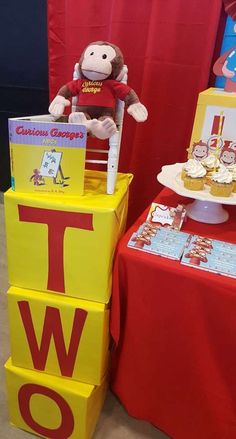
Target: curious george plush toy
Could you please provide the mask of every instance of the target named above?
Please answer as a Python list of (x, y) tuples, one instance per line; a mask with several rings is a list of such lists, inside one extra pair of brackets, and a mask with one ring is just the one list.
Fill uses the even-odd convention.
[(87, 128), (92, 134), (101, 139), (106, 139), (113, 135), (117, 129), (114, 121), (116, 102), (118, 98), (126, 103), (127, 111), (138, 122), (142, 122), (146, 120), (148, 115), (147, 110), (144, 105), (140, 103), (139, 98), (131, 87), (119, 81), (122, 76), (122, 70), (124, 66), (123, 56), (119, 48), (113, 44), (101, 41), (97, 41), (87, 46), (83, 52), (79, 61), (79, 67), (80, 79), (74, 80), (61, 87), (57, 95), (49, 106), (49, 112), (55, 117), (61, 117), (65, 108), (70, 105), (69, 97), (77, 96), (76, 112), (69, 115), (69, 122), (86, 124)]

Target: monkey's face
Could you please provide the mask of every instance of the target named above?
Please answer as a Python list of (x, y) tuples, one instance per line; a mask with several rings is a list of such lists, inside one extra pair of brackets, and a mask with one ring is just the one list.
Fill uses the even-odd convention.
[(236, 156), (235, 151), (231, 150), (224, 150), (226, 151), (222, 151), (220, 158), (221, 164), (222, 162), (225, 166), (232, 165), (235, 163), (236, 163)]
[(80, 60), (80, 65), (81, 71), (84, 77), (88, 79), (94, 81), (107, 79), (109, 76), (115, 79), (117, 75), (121, 69), (123, 65), (123, 58), (121, 53), (117, 47), (117, 51), (115, 46), (105, 42), (104, 44), (97, 42), (99, 43), (93, 43), (86, 48)]
[(206, 145), (196, 145), (193, 150), (192, 154), (194, 159), (197, 160), (201, 160), (207, 157), (208, 149)]

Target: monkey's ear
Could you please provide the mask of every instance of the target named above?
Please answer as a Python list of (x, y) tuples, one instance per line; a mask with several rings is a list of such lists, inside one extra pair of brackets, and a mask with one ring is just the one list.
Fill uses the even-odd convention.
[(73, 78), (73, 80), (81, 79), (81, 75), (80, 64), (78, 63), (76, 63), (74, 67)]

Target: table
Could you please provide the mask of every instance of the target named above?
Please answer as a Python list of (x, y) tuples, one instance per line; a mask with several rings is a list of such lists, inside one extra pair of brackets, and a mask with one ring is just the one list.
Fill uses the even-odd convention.
[[(112, 370), (111, 387), (131, 416), (150, 422), (174, 439), (236, 439), (236, 280), (228, 277), (180, 265), (179, 262), (127, 248), (127, 243), (131, 235), (145, 219), (147, 214), (147, 209), (119, 242), (114, 267), (110, 330), (114, 341), (112, 356)], [(181, 230), (236, 243), (236, 206), (225, 206), (231, 215), (227, 223), (212, 225), (201, 223), (188, 219)], [(154, 201), (171, 206), (191, 201), (165, 188)]]

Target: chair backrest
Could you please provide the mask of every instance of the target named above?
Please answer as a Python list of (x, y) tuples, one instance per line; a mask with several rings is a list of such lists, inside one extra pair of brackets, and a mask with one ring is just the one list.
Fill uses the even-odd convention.
[[(107, 194), (113, 194), (115, 189), (115, 185), (118, 167), (120, 148), (122, 132), (123, 125), (124, 111), (125, 106), (124, 102), (118, 99), (116, 104), (115, 117), (115, 121), (117, 128), (117, 130), (115, 134), (109, 138), (109, 149), (95, 149), (87, 148), (87, 152), (89, 153), (91, 158), (91, 153), (101, 153), (107, 155), (107, 159), (103, 160), (97, 159), (86, 159), (86, 163), (100, 164), (107, 165)], [(121, 82), (127, 85), (128, 69), (126, 65), (124, 65), (121, 71), (116, 80)], [(78, 63), (76, 63), (74, 67), (73, 78), (75, 80), (80, 79), (81, 77)], [(77, 98), (73, 96), (72, 101), (72, 112), (76, 111)]]

